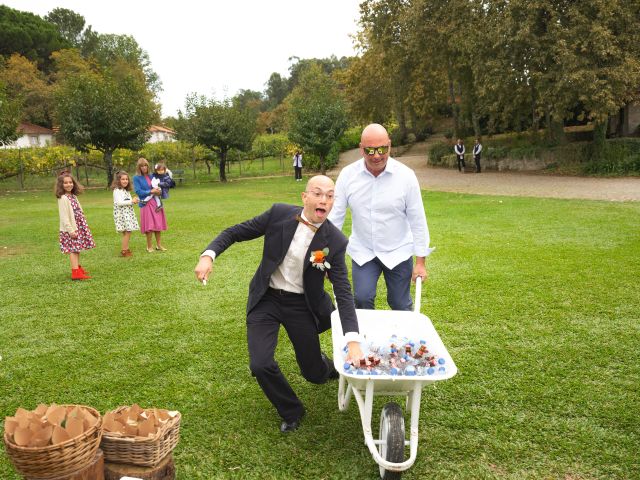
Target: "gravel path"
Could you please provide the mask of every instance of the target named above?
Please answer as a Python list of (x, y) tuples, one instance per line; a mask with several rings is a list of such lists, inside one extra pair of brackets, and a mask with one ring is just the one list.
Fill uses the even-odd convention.
[[(419, 142), (397, 158), (415, 171), (422, 188), (427, 190), (492, 195), (543, 197), (619, 201), (640, 201), (640, 178), (634, 177), (613, 178), (561, 176), (527, 172), (506, 172), (484, 171), (480, 174), (470, 173), (461, 174), (454, 169), (426, 166), (426, 152), (428, 144)], [(359, 148), (341, 154), (338, 167), (328, 174), (335, 178), (342, 167), (360, 158)]]

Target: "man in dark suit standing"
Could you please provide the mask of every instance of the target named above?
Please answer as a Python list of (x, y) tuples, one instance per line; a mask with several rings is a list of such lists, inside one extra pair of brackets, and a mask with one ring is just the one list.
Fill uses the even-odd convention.
[(465, 148), (463, 143), (461, 139), (458, 139), (456, 144), (454, 147), (454, 151), (456, 155), (457, 160), (457, 164), (459, 172), (464, 173), (466, 167), (464, 158), (465, 152)]
[(481, 167), (480, 163), (481, 159), (482, 146), (479, 139), (477, 138), (474, 145), (473, 150), (473, 157), (475, 162), (476, 168), (476, 173), (480, 173), (481, 171)]
[(306, 191), (302, 192), (303, 207), (276, 203), (267, 211), (249, 220), (226, 229), (211, 242), (201, 256), (194, 272), (199, 281), (206, 281), (212, 270), (213, 261), (235, 242), (245, 241), (264, 236), (264, 243), (262, 260), (250, 284), (247, 308), (247, 336), (251, 371), (265, 394), (282, 418), (280, 431), (289, 432), (298, 428), (305, 409), (279, 368), (274, 358), (280, 325), (284, 326), (295, 350), (296, 358), (302, 374), (307, 381), (320, 384), (338, 376), (331, 361), (321, 352), (318, 334), (330, 328), (330, 317), (334, 307), (331, 299), (324, 289), (324, 279), (326, 275), (332, 283), (348, 348), (348, 358), (354, 362), (363, 357), (359, 342), (358, 324), (345, 261), (347, 239), (327, 218), (334, 202), (334, 183), (329, 177), (315, 176), (308, 181)]

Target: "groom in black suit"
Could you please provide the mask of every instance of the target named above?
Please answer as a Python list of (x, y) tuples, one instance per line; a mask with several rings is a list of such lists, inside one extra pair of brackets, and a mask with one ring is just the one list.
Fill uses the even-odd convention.
[(329, 177), (315, 176), (308, 181), (306, 191), (302, 192), (303, 207), (276, 203), (267, 211), (249, 220), (226, 229), (208, 245), (195, 269), (197, 280), (206, 281), (212, 270), (213, 261), (235, 242), (245, 241), (264, 236), (264, 243), (262, 260), (250, 284), (247, 308), (247, 335), (251, 370), (265, 394), (282, 418), (280, 429), (284, 433), (297, 429), (306, 410), (282, 373), (274, 357), (280, 325), (284, 326), (295, 350), (297, 362), (305, 379), (318, 385), (338, 376), (331, 361), (321, 352), (318, 334), (330, 328), (330, 316), (335, 307), (324, 289), (325, 275), (331, 281), (348, 347), (348, 359), (355, 361), (362, 357), (357, 319), (345, 262), (345, 253), (348, 240), (327, 218), (334, 202), (334, 183)]

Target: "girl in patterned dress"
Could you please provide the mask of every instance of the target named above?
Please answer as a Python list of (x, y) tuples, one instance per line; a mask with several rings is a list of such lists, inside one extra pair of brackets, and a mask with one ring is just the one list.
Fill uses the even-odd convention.
[(113, 213), (116, 231), (122, 233), (122, 239), (120, 256), (125, 257), (131, 257), (132, 253), (129, 248), (129, 242), (132, 231), (139, 229), (139, 225), (132, 205), (138, 204), (139, 199), (131, 195), (132, 186), (127, 172), (121, 170), (116, 173), (111, 187), (113, 191), (114, 209)]
[(58, 176), (55, 187), (55, 194), (58, 199), (59, 215), (60, 219), (59, 228), (60, 251), (69, 255), (72, 271), (71, 280), (83, 280), (91, 278), (80, 264), (80, 252), (96, 247), (94, 241), (80, 204), (76, 196), (81, 193), (84, 189), (69, 172), (63, 172)]

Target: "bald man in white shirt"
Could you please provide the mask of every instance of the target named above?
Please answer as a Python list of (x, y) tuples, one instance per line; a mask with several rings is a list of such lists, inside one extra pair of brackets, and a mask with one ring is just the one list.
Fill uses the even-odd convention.
[(390, 157), (391, 140), (385, 128), (378, 124), (370, 124), (363, 130), (360, 146), (363, 157), (341, 170), (336, 183), (335, 202), (328, 219), (341, 230), (348, 207), (352, 212), (352, 231), (347, 250), (352, 259), (352, 275), (356, 308), (374, 309), (377, 284), (380, 274), (384, 275), (387, 291), (387, 302), (393, 310), (411, 310), (413, 305), (409, 285), (418, 277), (427, 278), (425, 259), (431, 253), (429, 233), (419, 185), (416, 175), (410, 168)]

